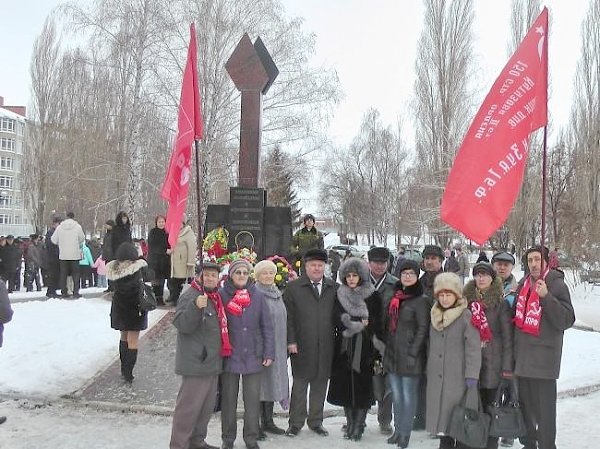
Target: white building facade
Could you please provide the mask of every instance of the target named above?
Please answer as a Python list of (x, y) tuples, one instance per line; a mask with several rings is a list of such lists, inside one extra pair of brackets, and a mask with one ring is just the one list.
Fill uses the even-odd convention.
[(2, 98), (0, 102), (0, 235), (28, 236), (36, 231), (31, 221), (30, 216), (25, 209), (24, 193), (22, 189), (21, 177), (23, 156), (25, 147), (25, 139), (27, 122), (25, 117), (4, 107)]

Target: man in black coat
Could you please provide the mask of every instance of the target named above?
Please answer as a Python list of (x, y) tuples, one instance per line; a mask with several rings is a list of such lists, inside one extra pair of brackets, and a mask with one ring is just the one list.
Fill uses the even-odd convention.
[(45, 243), (47, 263), (47, 288), (46, 297), (51, 298), (57, 297), (56, 291), (59, 287), (60, 264), (59, 259), (59, 250), (58, 246), (52, 242), (51, 238), (55, 230), (62, 221), (62, 217), (56, 216), (53, 219), (51, 227), (48, 230), (45, 237)]
[(520, 281), (516, 293), (516, 299), (513, 307), (515, 328), (514, 344), (515, 366), (514, 374), (517, 376), (520, 396), (527, 431), (527, 435), (519, 439), (526, 449), (556, 449), (556, 421), (557, 381), (560, 371), (564, 330), (571, 328), (576, 320), (568, 288), (564, 281), (564, 272), (548, 268), (548, 249), (537, 246), (528, 249), (525, 254), (530, 274)]
[(20, 275), (22, 259), (22, 252), (20, 246), (15, 240), (13, 235), (8, 235), (6, 239), (6, 244), (2, 252), (8, 291), (8, 293), (20, 290)]
[[(293, 379), (289, 417), (289, 426), (285, 435), (292, 437), (296, 436), (306, 421), (309, 428), (319, 435), (327, 437), (328, 431), (322, 426), (324, 404), (333, 356), (334, 334), (332, 311), (336, 298), (337, 284), (331, 279), (324, 277), (324, 269), (328, 259), (327, 252), (322, 249), (309, 249), (304, 256), (304, 273), (300, 278), (289, 283), (283, 296), (287, 311), (287, 328), (288, 350), (291, 360)], [(310, 385), (308, 410), (307, 414), (307, 391)]]

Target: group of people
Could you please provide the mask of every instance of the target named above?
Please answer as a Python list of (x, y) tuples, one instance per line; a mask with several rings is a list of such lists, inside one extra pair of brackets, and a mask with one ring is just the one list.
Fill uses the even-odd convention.
[[(535, 246), (526, 251), (529, 273), (518, 284), (511, 272), (516, 260), (508, 251), (495, 254), (491, 262), (475, 263), (466, 286), (456, 273), (442, 271), (445, 255), (440, 247), (428, 244), (423, 253), (423, 266), (408, 258), (398, 267), (399, 279), (388, 272), (390, 253), (386, 248), (371, 248), (367, 260), (352, 257), (340, 263), (339, 284), (324, 275), (329, 254), (318, 247), (304, 252), (302, 276), (288, 284), (282, 294), (273, 282), (277, 269), (269, 260), (261, 261), (254, 267), (243, 259), (232, 262), (224, 286), (218, 287), (220, 267), (207, 262), (178, 300), (174, 323), (178, 330), (175, 371), (183, 377), (175, 409), (170, 448), (215, 448), (206, 442), (208, 421), (214, 410), (220, 381), (221, 449), (232, 449), (237, 434), (236, 415), (240, 377), (243, 385), (244, 420), (243, 439), (248, 449), (256, 449), (266, 432), (295, 438), (304, 426), (323, 437), (330, 434), (323, 424), (324, 401), (343, 408), (346, 419), (343, 429), (344, 439), (360, 441), (365, 430), (367, 413), (376, 402), (380, 432), (390, 435), (387, 442), (403, 449), (409, 446), (412, 430), (424, 428), (439, 439), (439, 448), (468, 447), (448, 435), (451, 412), (467, 391), (477, 391), (485, 408), (490, 405), (503, 381), (518, 384), (527, 431), (520, 439), (524, 449), (554, 449), (556, 432), (556, 380), (559, 374), (563, 332), (573, 325), (575, 318), (563, 272), (548, 268), (548, 250)], [(289, 421), (286, 431), (274, 425), (272, 408), (277, 401), (283, 409), (289, 408)], [(292, 388), (288, 393), (287, 358), (291, 362)], [(487, 448), (498, 448), (499, 439), (489, 438)], [(502, 445), (513, 445), (509, 438)]]

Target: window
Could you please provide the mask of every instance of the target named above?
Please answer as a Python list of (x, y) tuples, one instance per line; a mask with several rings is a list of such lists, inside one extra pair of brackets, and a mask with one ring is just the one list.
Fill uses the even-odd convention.
[(14, 133), (15, 131), (15, 127), (16, 121), (13, 119), (4, 118), (0, 118), (0, 132), (10, 132)]
[(5, 170), (14, 170), (14, 159), (10, 157), (0, 157), (0, 169)]
[(15, 215), (14, 217), (13, 224), (18, 224), (16, 225), (23, 224), (21, 221), (21, 216), (19, 215)]
[(11, 216), (7, 214), (0, 214), (0, 224), (11, 224)]
[(13, 177), (11, 176), (0, 176), (0, 188), (5, 188), (12, 189), (13, 187)]
[(0, 138), (0, 150), (15, 152), (15, 140), (10, 138)]
[(1, 196), (0, 194), (0, 209), (10, 209), (11, 207), (12, 201), (12, 197), (9, 195), (5, 196)]

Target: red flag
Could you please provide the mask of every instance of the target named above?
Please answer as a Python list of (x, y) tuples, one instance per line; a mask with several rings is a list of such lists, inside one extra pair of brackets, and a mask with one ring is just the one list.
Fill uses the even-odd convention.
[(495, 82), (474, 119), (458, 152), (448, 178), (441, 204), (441, 216), (442, 220), (479, 244), (484, 243), (507, 219), (521, 186), (528, 153), (529, 133), (547, 124), (548, 10), (544, 8)]
[(192, 145), (195, 139), (202, 138), (203, 128), (198, 80), (196, 36), (195, 27), (193, 22), (190, 26), (190, 41), (188, 50), (187, 61), (184, 72), (178, 114), (178, 129), (166, 176), (161, 191), (161, 197), (169, 202), (165, 228), (169, 235), (169, 243), (171, 247), (175, 246), (182, 223), (183, 214), (185, 213), (191, 173), (191, 167)]

